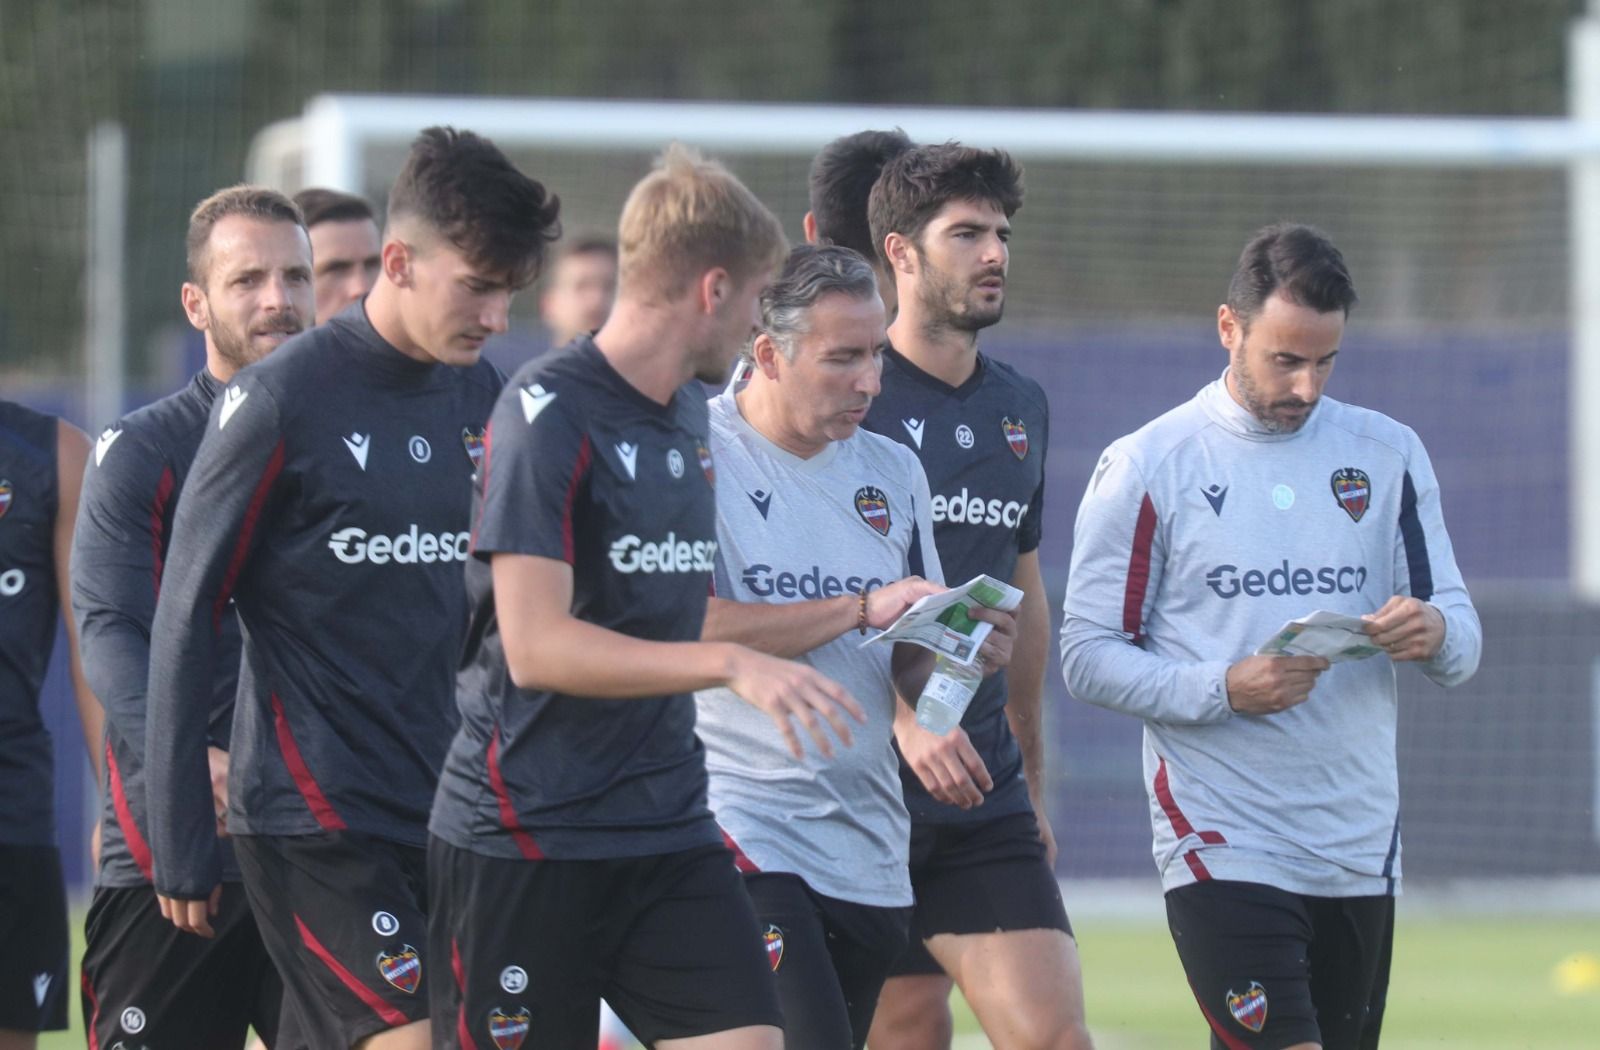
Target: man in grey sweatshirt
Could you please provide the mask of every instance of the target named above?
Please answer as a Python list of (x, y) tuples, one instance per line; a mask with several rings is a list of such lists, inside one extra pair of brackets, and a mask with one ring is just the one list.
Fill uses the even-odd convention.
[[(1356, 292), (1340, 252), (1318, 230), (1287, 224), (1262, 229), (1245, 248), (1217, 318), (1229, 368), (1193, 399), (1112, 444), (1101, 457), (1080, 507), (1061, 638), (1065, 681), (1078, 698), (1144, 718), (1144, 773), (1169, 922), (1185, 970), (1217, 1047), (1376, 1047), (1382, 1012), (1400, 867), (1394, 663), (1413, 662), (1440, 685), (1456, 685), (1476, 671), (1481, 649), (1481, 626), (1455, 563), (1432, 466), (1416, 433), (1386, 416), (1322, 397)], [(1285, 623), (1318, 609), (1360, 618), (1379, 656), (1330, 664), (1320, 657), (1251, 655)]]

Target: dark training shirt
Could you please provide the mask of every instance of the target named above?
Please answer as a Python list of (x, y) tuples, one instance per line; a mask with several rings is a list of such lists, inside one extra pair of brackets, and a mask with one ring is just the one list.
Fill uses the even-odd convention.
[[(113, 888), (147, 884), (152, 874), (144, 777), (146, 705), (151, 630), (168, 555), (177, 505), (221, 384), (203, 369), (181, 390), (128, 415), (98, 435), (87, 470), (74, 534), (72, 595), (85, 674), (106, 711), (105, 775), (102, 790), (102, 840), (97, 884)], [(236, 613), (230, 607), (222, 618), (216, 643), (207, 742), (228, 751), (239, 667), (240, 635)], [(237, 882), (239, 876), (229, 843), (222, 843), (223, 879)]]
[(0, 399), (0, 800), (0, 845), (54, 845), (53, 765), (50, 735), (39, 710), (39, 698), (53, 646), (58, 615), (58, 593), (53, 550), (54, 526), (58, 510), (57, 419)]
[(601, 859), (663, 853), (721, 841), (707, 807), (704, 750), (694, 733), (695, 707), (691, 694), (603, 701), (517, 688), (510, 678), (495, 612), (490, 555), (509, 552), (566, 561), (573, 566), (573, 616), (617, 632), (658, 641), (694, 641), (700, 635), (716, 553), (715, 510), (705, 397), (697, 383), (686, 384), (665, 407), (628, 385), (587, 338), (521, 368), (503, 394), (493, 416), (482, 489), (474, 507), (474, 554), (466, 575), (472, 616), (457, 692), (463, 723), (450, 749), (430, 824), (433, 833), (456, 847), (503, 858)]
[(457, 722), (453, 679), (466, 615), (461, 563), (467, 558), (472, 474), (482, 451), (482, 430), (503, 379), (487, 361), (462, 370), (407, 358), (378, 336), (359, 303), (240, 373), (217, 398), (177, 512), (153, 634), (146, 766), (156, 887), (164, 895), (203, 898), (219, 878), (204, 754), (208, 694), (216, 671), (220, 625), (233, 598), (246, 635), (231, 753), (229, 828), (235, 833), (289, 836), (345, 829), (420, 847), (437, 774)]
[[(1009, 582), (1014, 577), (1019, 555), (1036, 550), (1040, 544), (1045, 464), (1049, 423), (1048, 403), (1041, 386), (1006, 364), (979, 352), (976, 371), (961, 386), (953, 387), (925, 372), (890, 347), (884, 354), (881, 393), (873, 402), (863, 426), (909, 446), (921, 461), (929, 482), (935, 542), (948, 584), (959, 585), (981, 573)], [(987, 820), (1030, 809), (1020, 752), (1005, 717), (1006, 676), (1003, 670), (984, 679), (961, 722), (994, 781), (994, 788), (982, 805), (967, 811), (933, 800), (914, 773), (902, 761), (901, 778), (913, 822), (944, 823)]]

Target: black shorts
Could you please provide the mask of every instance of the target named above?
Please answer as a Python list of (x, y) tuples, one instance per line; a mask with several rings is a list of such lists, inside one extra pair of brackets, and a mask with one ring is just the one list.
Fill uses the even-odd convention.
[(114, 1047), (121, 1040), (132, 1046), (191, 1047), (200, 1050), (239, 1050), (252, 1026), (269, 1046), (276, 1047), (283, 987), (262, 943), (241, 884), (227, 883), (223, 888), (218, 915), (210, 920), (216, 935), (211, 940), (183, 932), (162, 916), (152, 887), (97, 888), (85, 922), (86, 944), (81, 976), (83, 1010), (91, 1046)]
[(645, 1045), (755, 1025), (783, 1026), (776, 991), (750, 904), (728, 851), (720, 844), (656, 856), (605, 860), (510, 860), (482, 856), (433, 838), (428, 855), (435, 900), (430, 939), (440, 954), (449, 953), (451, 977), (431, 985), (434, 1047), (524, 1050), (596, 1046), (601, 996)]
[(1033, 812), (1025, 811), (986, 821), (940, 824), (913, 824), (910, 848), (910, 873), (915, 899), (909, 947), (892, 967), (891, 976), (943, 974), (943, 970), (924, 945), (926, 940), (940, 933), (968, 934), (1033, 929), (1056, 929), (1073, 936), (1057, 880), (1045, 860), (1045, 850)]
[(285, 984), (284, 1039), (295, 1045), (333, 1048), (350, 1046), (372, 1034), (426, 1019), (429, 974), (437, 962), (428, 957), (426, 861), (424, 850), (348, 831), (284, 837), (235, 835), (236, 854), (263, 942)]
[(864, 1046), (881, 989), (891, 965), (906, 947), (911, 908), (907, 907), (879, 907), (844, 901), (816, 893), (796, 874), (746, 874), (744, 883), (751, 897), (771, 968), (775, 975), (784, 1018), (785, 1046), (791, 1050), (831, 1050), (847, 1046), (860, 1050)]
[(1256, 883), (1207, 880), (1166, 893), (1169, 927), (1194, 995), (1212, 1031), (1213, 1048), (1278, 1048), (1315, 1041), (1330, 1050), (1376, 1047), (1393, 932), (1394, 898), (1387, 896), (1336, 898), (1307, 896)]
[(30, 1032), (61, 1030), (67, 1027), (69, 944), (67, 909), (59, 852), (54, 846), (0, 845), (0, 1029)]

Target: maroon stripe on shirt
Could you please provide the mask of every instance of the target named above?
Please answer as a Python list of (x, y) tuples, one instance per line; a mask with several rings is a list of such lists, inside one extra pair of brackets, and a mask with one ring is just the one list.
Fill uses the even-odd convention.
[(566, 495), (562, 523), (564, 559), (570, 564), (575, 563), (575, 555), (573, 529), (573, 512), (578, 488), (591, 463), (592, 449), (589, 437), (586, 433), (582, 439)]
[(496, 796), (500, 818), (503, 825), (511, 834), (523, 856), (529, 860), (543, 860), (544, 855), (529, 833), (520, 825), (504, 781), (498, 757), (498, 727), (495, 727), (487, 752), (487, 765), (491, 786)]
[(153, 881), (153, 869), (151, 851), (135, 822), (126, 794), (123, 780), (111, 746), (108, 740), (105, 750), (109, 784), (117, 820), (132, 858), (145, 878)]
[(309, 809), (322, 828), (329, 831), (346, 829), (347, 825), (330, 804), (306, 764), (290, 729), (281, 700), (274, 692), (270, 698), (278, 742), (285, 764)]
[[(1226, 845), (1226, 839), (1221, 833), (1213, 830), (1197, 831), (1182, 811), (1171, 791), (1166, 763), (1163, 757), (1159, 762), (1153, 786), (1158, 801), (1175, 833), (1180, 839), (1190, 836), (1196, 836), (1204, 843), (1211, 845)], [(1185, 859), (1197, 875), (1203, 878), (1210, 878), (1209, 874), (1191, 850)]]
[(303, 944), (358, 998), (376, 1013), (384, 1022), (392, 1027), (399, 1027), (409, 1024), (410, 1020), (400, 1011), (386, 1002), (376, 993), (357, 978), (334, 957), (314, 935), (299, 916), (295, 914), (294, 919)]
[(252, 536), (273, 484), (282, 469), (285, 456), (284, 442), (281, 438), (276, 445), (252, 497), (239, 531), (237, 541), (213, 609), (213, 630), (219, 632), (223, 616), (245, 562)]
[(151, 538), (152, 546), (153, 582), (155, 593), (159, 596), (164, 567), (165, 541), (165, 516), (175, 483), (175, 478), (170, 466), (164, 468), (158, 483), (152, 506), (151, 519)]
[(759, 873), (761, 869), (750, 859), (727, 831), (719, 827), (726, 847), (733, 853), (736, 870), (742, 873)]
[(1152, 545), (1157, 522), (1155, 508), (1147, 493), (1142, 500), (1136, 524), (1127, 577), (1123, 615), (1123, 632), (1132, 636), (1135, 645), (1142, 640), (1142, 610), (1150, 578)]

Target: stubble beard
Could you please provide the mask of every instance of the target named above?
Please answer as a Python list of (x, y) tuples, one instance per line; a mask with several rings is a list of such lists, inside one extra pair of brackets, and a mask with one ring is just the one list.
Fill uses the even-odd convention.
[(997, 324), (1002, 318), (1004, 307), (1004, 291), (991, 306), (980, 299), (982, 293), (975, 284), (959, 282), (943, 271), (929, 264), (925, 260), (922, 292), (919, 297), (931, 322), (936, 326), (972, 334)]
[(1269, 432), (1277, 434), (1287, 434), (1297, 432), (1308, 420), (1315, 402), (1311, 403), (1304, 414), (1295, 419), (1281, 418), (1275, 414), (1280, 409), (1307, 407), (1298, 399), (1273, 403), (1263, 397), (1248, 366), (1244, 362), (1242, 356), (1231, 365), (1238, 392), (1245, 407), (1262, 427)]

